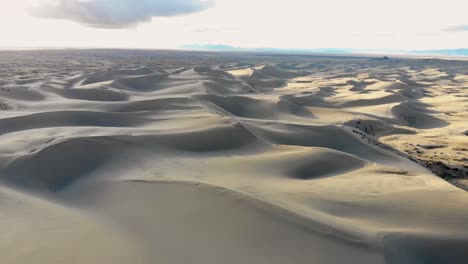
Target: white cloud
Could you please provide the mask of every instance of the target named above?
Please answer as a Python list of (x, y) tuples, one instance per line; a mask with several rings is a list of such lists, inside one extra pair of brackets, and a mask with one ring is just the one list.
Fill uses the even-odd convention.
[(39, 1), (31, 10), (31, 14), (38, 17), (64, 19), (73, 21), (84, 24), (88, 26), (100, 28), (123, 28), (135, 25), (142, 22), (150, 21), (152, 17), (163, 16), (173, 16), (190, 13), (197, 12), (212, 6), (213, 1), (193, 0), (137, 0), (139, 1), (131, 0), (55, 0), (53, 1)]

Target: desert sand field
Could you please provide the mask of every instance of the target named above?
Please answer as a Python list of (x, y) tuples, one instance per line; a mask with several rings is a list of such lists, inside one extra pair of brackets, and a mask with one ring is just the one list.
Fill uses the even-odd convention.
[(0, 264), (119, 263), (126, 264), (233, 263), (290, 263), (431, 264), (468, 263), (468, 78), (468, 61), (429, 59), (281, 55), (246, 53), (214, 53), (173, 51), (77, 50), (50, 51), (1, 51), (0, 59)]

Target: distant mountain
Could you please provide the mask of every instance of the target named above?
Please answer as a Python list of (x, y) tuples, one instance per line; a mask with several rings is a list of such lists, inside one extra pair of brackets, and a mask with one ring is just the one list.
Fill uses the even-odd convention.
[(229, 45), (219, 44), (192, 44), (188, 45), (184, 45), (179, 48), (193, 50), (216, 50), (220, 51), (237, 50), (243, 50), (240, 48), (234, 47)]
[(221, 44), (191, 44), (189, 45), (184, 45), (179, 48), (193, 50), (202, 50), (225, 51), (253, 51), (260, 52), (283, 53), (352, 53), (357, 50), (349, 49), (330, 48), (310, 49), (296, 49), (290, 48), (292, 49), (278, 48), (244, 48)]
[(192, 44), (179, 47), (183, 49), (196, 50), (227, 51), (250, 51), (261, 52), (278, 53), (301, 54), (314, 53), (337, 54), (364, 53), (371, 53), (380, 54), (384, 53), (399, 54), (420, 54), (435, 55), (458, 56), (468, 56), (468, 49), (451, 49), (429, 50), (380, 50), (358, 49), (336, 48), (325, 48), (303, 49), (298, 49), (290, 48), (292, 49), (278, 48), (246, 48), (236, 47), (228, 45), (222, 44)]
[(330, 48), (309, 49), (292, 49), (272, 48), (256, 48), (255, 51), (264, 52), (271, 52), (292, 53), (353, 53), (357, 51), (358, 50), (350, 49)]
[(442, 49), (440, 50), (427, 50), (411, 51), (411, 53), (432, 54), (448, 55), (453, 56), (468, 56), (468, 49)]

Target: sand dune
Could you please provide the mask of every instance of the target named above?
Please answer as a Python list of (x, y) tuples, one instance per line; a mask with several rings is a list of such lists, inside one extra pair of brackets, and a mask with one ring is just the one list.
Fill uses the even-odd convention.
[(310, 118), (314, 117), (312, 113), (304, 107), (300, 105), (295, 105), (280, 99), (276, 102), (269, 100), (260, 100), (252, 98), (240, 96), (225, 96), (204, 95), (197, 97), (212, 104), (213, 109), (217, 109), (227, 115), (232, 115), (239, 117), (257, 119), (276, 120), (284, 118), (292, 118), (297, 117)]
[(105, 87), (99, 88), (79, 88), (67, 89), (55, 88), (51, 87), (46, 89), (47, 90), (68, 99), (72, 99), (92, 101), (124, 101), (129, 98), (128, 94), (122, 91), (115, 90), (109, 87)]
[[(468, 107), (466, 99), (466, 62), (454, 61), (402, 59), (389, 63), (375, 59), (255, 54), (213, 54), (184, 52), (120, 51), (42, 51), (40, 58), (33, 50), (0, 55), (0, 64), (6, 73), (0, 78), (0, 198), (1, 263), (348, 263), (429, 264), (464, 263), (468, 257), (468, 194), (462, 188), (468, 188), (466, 126)], [(18, 79), (17, 67), (11, 64), (12, 58), (22, 64), (24, 79)], [(42, 61), (43, 56), (63, 64), (63, 69)]]
[(403, 103), (399, 105), (392, 108), (392, 113), (398, 118), (407, 124), (408, 126), (423, 129), (442, 127), (449, 125), (449, 123), (434, 116), (429, 113), (431, 112), (427, 110), (427, 106), (419, 103), (418, 104), (414, 103)]
[(59, 127), (76, 126), (105, 127), (113, 127), (136, 126), (145, 122), (145, 118), (141, 116), (137, 116), (129, 114), (121, 113), (94, 112), (84, 111), (60, 111), (58, 112), (50, 112), (38, 113), (2, 119), (0, 121), (0, 134), (11, 133), (17, 131), (19, 131), (42, 128)]
[(35, 89), (27, 87), (17, 86), (7, 86), (9, 85), (1, 87), (0, 90), (0, 97), (5, 98), (24, 101), (37, 101), (42, 100), (46, 97), (45, 96)]
[(85, 78), (81, 83), (83, 85), (91, 84), (96, 83), (108, 81), (113, 81), (116, 79), (123, 78), (121, 77), (127, 76), (131, 77), (141, 75), (139, 76), (149, 75), (155, 72), (152, 71), (152, 70), (145, 67), (139, 67), (141, 68), (122, 70), (111, 70), (102, 72), (98, 72), (90, 75)]

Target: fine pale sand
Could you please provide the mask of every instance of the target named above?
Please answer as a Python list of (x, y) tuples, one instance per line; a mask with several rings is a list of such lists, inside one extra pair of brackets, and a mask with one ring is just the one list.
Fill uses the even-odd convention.
[(437, 264), (468, 262), (468, 195), (463, 188), (468, 188), (468, 62), (420, 59), (385, 59), (254, 54), (233, 54), (157, 51), (70, 50), (0, 52), (0, 222), (0, 262), (9, 264), (38, 263), (168, 263), (346, 263)]

